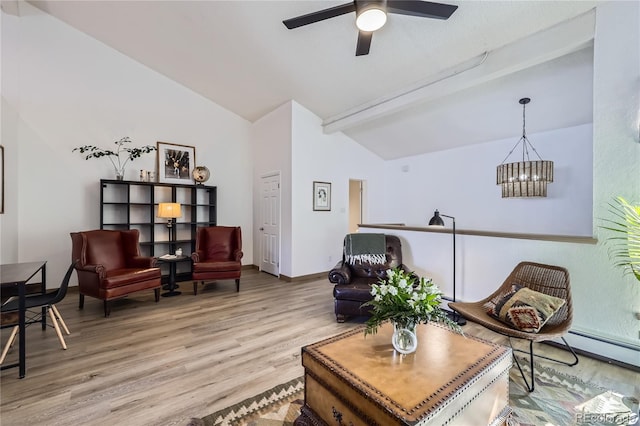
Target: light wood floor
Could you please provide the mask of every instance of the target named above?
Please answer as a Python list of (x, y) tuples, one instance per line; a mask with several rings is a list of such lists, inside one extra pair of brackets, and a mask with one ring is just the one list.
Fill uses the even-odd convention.
[[(236, 293), (233, 280), (210, 284), (193, 297), (190, 282), (181, 284), (182, 295), (154, 302), (152, 291), (138, 293), (115, 303), (110, 318), (103, 318), (102, 301), (86, 298), (84, 311), (77, 310), (78, 297), (73, 288), (58, 307), (73, 334), (66, 337), (68, 350), (62, 351), (53, 329), (42, 332), (38, 324), (27, 329), (27, 377), (19, 380), (17, 369), (4, 370), (0, 376), (0, 424), (8, 425), (185, 425), (191, 417), (201, 417), (301, 375), (300, 350), (303, 346), (361, 325), (357, 322), (337, 324), (333, 312), (332, 286), (326, 279), (300, 283), (286, 283), (266, 274), (249, 269), (243, 272), (240, 292)], [(580, 365), (571, 368), (544, 362), (554, 368), (628, 395), (640, 396), (640, 374), (581, 356)], [(465, 326), (465, 333), (504, 343), (503, 338), (473, 323)], [(539, 348), (552, 355), (565, 353), (547, 345)], [(5, 362), (12, 362), (18, 357), (16, 345)], [(5, 328), (2, 338), (3, 345), (9, 332)]]

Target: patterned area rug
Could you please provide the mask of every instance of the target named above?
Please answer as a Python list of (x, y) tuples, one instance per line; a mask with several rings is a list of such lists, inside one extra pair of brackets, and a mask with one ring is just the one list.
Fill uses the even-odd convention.
[(293, 425), (294, 420), (300, 415), (300, 408), (304, 402), (304, 377), (299, 377), (239, 403), (209, 415), (201, 419), (192, 419), (188, 426), (238, 425), (267, 426)]
[[(606, 424), (632, 424), (633, 418), (637, 419), (638, 407), (638, 399), (623, 396), (584, 382), (579, 378), (563, 374), (550, 368), (536, 364), (536, 376), (535, 391), (530, 393), (521, 385), (522, 379), (516, 366), (510, 370), (510, 405), (513, 411), (512, 417), (509, 422), (509, 426), (563, 426), (581, 424), (601, 425)], [(191, 426), (235, 425), (268, 426), (292, 425), (299, 414), (299, 410), (303, 403), (303, 396), (304, 383), (303, 378), (298, 378), (278, 386), (263, 393), (200, 419), (192, 419)], [(614, 410), (625, 411), (631, 420), (624, 423), (615, 423), (615, 419), (610, 422), (603, 416), (593, 415), (600, 413), (611, 413)], [(581, 411), (590, 414), (592, 418), (586, 417), (578, 418)]]

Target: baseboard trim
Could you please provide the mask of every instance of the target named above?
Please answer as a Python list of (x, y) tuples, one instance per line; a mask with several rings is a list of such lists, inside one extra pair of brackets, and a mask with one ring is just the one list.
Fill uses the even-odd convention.
[[(572, 346), (576, 354), (590, 358), (613, 365), (614, 365), (636, 372), (640, 372), (640, 366), (635, 365), (601, 355), (581, 349)], [(564, 343), (560, 343), (553, 341), (545, 341), (544, 343), (554, 347), (567, 350)]]
[[(626, 345), (608, 341), (594, 336), (588, 335), (580, 331), (570, 330), (564, 337), (577, 354), (622, 367), (633, 371), (640, 372), (640, 350)], [(560, 339), (544, 342), (556, 347), (565, 347)]]
[[(282, 281), (295, 283), (298, 282), (304, 282), (327, 278), (329, 271), (323, 271), (325, 272), (320, 272), (306, 275), (291, 277), (280, 273), (277, 277)], [(244, 265), (243, 268), (251, 269), (260, 270), (259, 265)]]
[(279, 275), (279, 279), (286, 282), (293, 282), (291, 283), (312, 281), (320, 279), (325, 279), (328, 275), (328, 271), (322, 272), (306, 275), (294, 277), (290, 277), (282, 274)]

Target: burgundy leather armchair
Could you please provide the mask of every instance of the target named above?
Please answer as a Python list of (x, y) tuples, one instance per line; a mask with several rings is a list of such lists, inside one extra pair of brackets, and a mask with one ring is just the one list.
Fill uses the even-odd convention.
[(194, 295), (197, 294), (198, 281), (214, 280), (229, 279), (235, 279), (237, 293), (239, 291), (241, 272), (241, 260), (243, 256), (241, 227), (211, 226), (198, 228), (196, 236), (196, 249), (191, 255), (193, 263), (192, 275)]
[(385, 252), (386, 261), (382, 263), (359, 262), (351, 263), (347, 261), (344, 248), (343, 257), (328, 274), (329, 281), (335, 284), (333, 291), (335, 313), (337, 322), (341, 323), (351, 316), (370, 316), (371, 307), (360, 307), (364, 303), (373, 299), (370, 293), (371, 285), (386, 277), (386, 270), (399, 267), (410, 273), (406, 266), (402, 264), (402, 254), (400, 238), (393, 235), (385, 235), (386, 253)]
[(139, 247), (139, 230), (133, 230), (96, 230), (71, 233), (72, 245), (72, 259), (80, 259), (75, 267), (77, 274), (79, 289), (79, 309), (83, 308), (85, 295), (103, 300), (105, 317), (110, 316), (111, 304), (112, 300), (124, 297), (131, 293), (152, 288), (155, 294), (155, 302), (159, 301), (161, 282), (161, 271), (156, 265), (156, 258), (140, 256)]

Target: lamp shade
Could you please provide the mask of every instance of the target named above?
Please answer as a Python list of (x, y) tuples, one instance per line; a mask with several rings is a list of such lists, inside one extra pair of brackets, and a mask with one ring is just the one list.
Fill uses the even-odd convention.
[(502, 198), (515, 197), (547, 197), (547, 183), (554, 181), (554, 166), (553, 161), (539, 160), (536, 161), (525, 161), (502, 164), (497, 167), (497, 184), (502, 186)]
[(177, 218), (182, 216), (181, 209), (181, 204), (177, 203), (159, 203), (157, 217), (164, 218)]
[(430, 220), (429, 222), (429, 226), (444, 226), (444, 222), (440, 215), (439, 211), (437, 210), (435, 210), (434, 215)]

